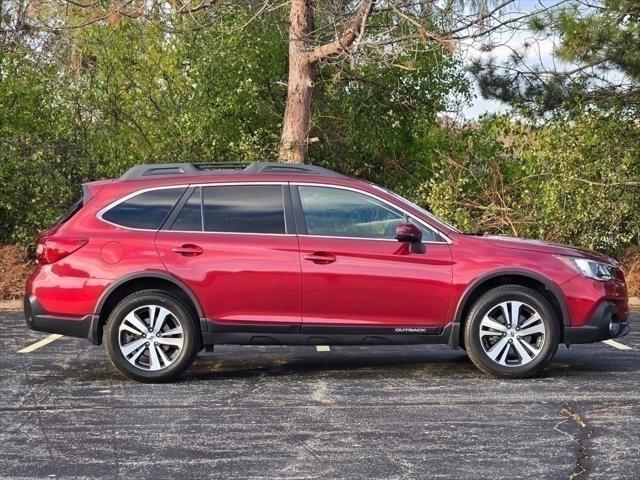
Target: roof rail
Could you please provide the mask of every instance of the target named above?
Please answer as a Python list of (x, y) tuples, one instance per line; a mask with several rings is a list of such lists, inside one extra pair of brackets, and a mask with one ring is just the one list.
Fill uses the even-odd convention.
[(189, 176), (201, 174), (208, 171), (218, 170), (224, 170), (237, 171), (245, 168), (249, 164), (231, 163), (171, 163), (167, 164), (146, 164), (135, 166), (126, 171), (119, 179), (124, 180), (140, 179), (144, 177), (167, 176), (179, 176), (184, 175)]
[(249, 164), (245, 163), (215, 162), (210, 163), (181, 163), (159, 164), (150, 164), (134, 166), (125, 172), (120, 178), (122, 180), (131, 180), (149, 177), (168, 176), (192, 176), (210, 173), (289, 173), (317, 174), (342, 177), (343, 175), (335, 171), (314, 165), (304, 164), (290, 164), (274, 162), (256, 162)]
[(319, 174), (331, 176), (344, 176), (337, 172), (323, 167), (307, 164), (291, 164), (275, 162), (255, 162), (245, 167), (244, 172), (249, 173), (292, 173), (315, 174)]
[(199, 171), (222, 170), (240, 170), (244, 169), (250, 165), (249, 163), (233, 162), (211, 162), (209, 163), (193, 163), (192, 165), (196, 167)]

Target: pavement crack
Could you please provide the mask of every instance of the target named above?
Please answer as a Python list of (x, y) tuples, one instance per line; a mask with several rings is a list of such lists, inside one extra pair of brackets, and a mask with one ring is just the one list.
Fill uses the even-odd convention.
[(569, 480), (574, 480), (582, 478), (586, 478), (589, 472), (588, 458), (589, 458), (588, 450), (594, 432), (584, 416), (578, 412), (576, 408), (568, 403), (562, 406), (562, 413), (576, 426), (578, 430), (576, 434), (568, 434), (558, 429), (559, 425), (567, 421), (566, 420), (556, 425), (555, 430), (559, 431), (568, 435), (575, 441), (577, 449), (577, 456), (575, 465), (573, 470), (569, 476)]

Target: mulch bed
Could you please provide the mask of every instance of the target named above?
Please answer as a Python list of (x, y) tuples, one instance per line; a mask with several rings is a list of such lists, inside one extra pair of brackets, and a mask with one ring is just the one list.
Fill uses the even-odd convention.
[(621, 261), (625, 272), (627, 283), (629, 296), (636, 297), (640, 297), (640, 247), (635, 246), (628, 249)]
[(23, 296), (26, 280), (33, 270), (33, 262), (27, 258), (27, 252), (25, 247), (14, 245), (0, 246), (0, 301), (18, 299)]

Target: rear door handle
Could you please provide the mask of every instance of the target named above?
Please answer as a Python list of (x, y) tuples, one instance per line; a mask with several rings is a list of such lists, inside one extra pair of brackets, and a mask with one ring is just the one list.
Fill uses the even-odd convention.
[(315, 252), (312, 254), (306, 254), (302, 257), (306, 260), (311, 261), (317, 264), (328, 264), (336, 261), (336, 257), (330, 253), (324, 252)]
[(197, 256), (203, 253), (204, 251), (200, 246), (192, 244), (184, 244), (183, 246), (177, 247), (172, 248), (172, 251), (181, 255), (186, 256)]

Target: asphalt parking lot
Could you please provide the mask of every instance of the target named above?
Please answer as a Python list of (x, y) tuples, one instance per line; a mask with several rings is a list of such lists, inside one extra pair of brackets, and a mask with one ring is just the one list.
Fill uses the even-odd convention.
[(462, 351), (440, 346), (374, 347), (332, 347), (327, 351), (317, 351), (315, 347), (265, 347), (221, 346), (213, 353), (203, 353), (179, 383), (165, 385), (144, 385), (125, 379), (110, 366), (102, 347), (93, 347), (84, 340), (62, 337), (25, 353), (16, 352), (50, 336), (26, 330), (21, 312), (0, 312), (0, 477), (5, 478), (244, 478), (261, 479), (284, 478), (448, 478), (613, 479), (640, 478), (640, 312), (633, 311), (632, 333), (613, 346), (601, 343), (560, 349), (546, 376), (530, 380), (502, 381), (478, 373)]

